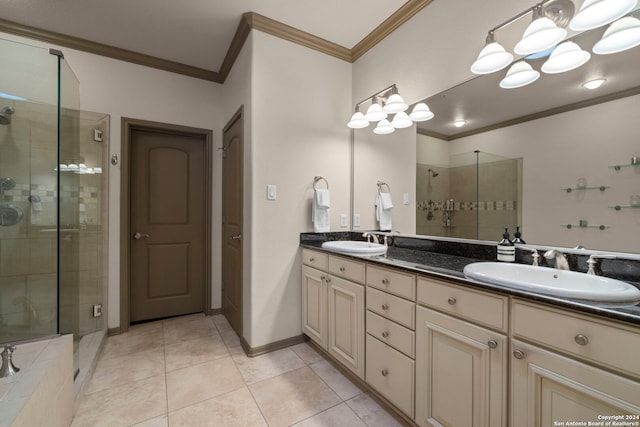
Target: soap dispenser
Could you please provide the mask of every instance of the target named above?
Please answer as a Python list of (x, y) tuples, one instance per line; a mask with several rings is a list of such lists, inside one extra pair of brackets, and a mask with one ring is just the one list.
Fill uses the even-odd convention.
[(515, 245), (520, 244), (526, 244), (526, 242), (521, 238), (522, 234), (520, 231), (520, 227), (518, 225), (514, 234), (513, 244)]
[(515, 262), (515, 247), (514, 243), (510, 239), (510, 235), (506, 227), (503, 235), (503, 239), (498, 243), (497, 248), (497, 260), (505, 262)]

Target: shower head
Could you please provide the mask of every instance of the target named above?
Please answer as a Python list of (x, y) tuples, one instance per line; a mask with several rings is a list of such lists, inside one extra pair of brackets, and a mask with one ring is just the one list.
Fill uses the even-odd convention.
[(429, 168), (428, 171), (430, 173), (431, 177), (435, 178), (436, 177), (440, 174), (436, 172), (433, 169)]
[(9, 125), (11, 122), (11, 115), (15, 113), (15, 109), (14, 108), (9, 106), (5, 106), (0, 113), (0, 124), (3, 125)]

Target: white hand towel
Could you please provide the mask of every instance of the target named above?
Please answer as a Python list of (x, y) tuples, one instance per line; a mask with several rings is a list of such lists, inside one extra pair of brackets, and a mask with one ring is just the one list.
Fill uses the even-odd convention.
[[(379, 223), (379, 227), (381, 231), (392, 231), (392, 209), (391, 198), (389, 193), (382, 193), (377, 196), (376, 203), (376, 218)], [(388, 196), (388, 201), (391, 206), (390, 208), (386, 209), (385, 210), (383, 206), (384, 204), (383, 199)], [(387, 195), (384, 198), (383, 195)]]
[(330, 198), (328, 189), (315, 189), (312, 205), (312, 220), (314, 227), (314, 232), (330, 232), (330, 213), (329, 215)]
[(382, 209), (386, 210), (389, 209), (393, 208), (393, 204), (392, 202), (390, 193), (380, 193), (380, 198), (382, 205)]

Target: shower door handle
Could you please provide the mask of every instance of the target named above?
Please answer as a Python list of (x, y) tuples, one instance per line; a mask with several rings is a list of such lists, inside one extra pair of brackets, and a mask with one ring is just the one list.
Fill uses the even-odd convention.
[(136, 233), (133, 234), (133, 238), (137, 240), (139, 240), (143, 238), (147, 238), (151, 236), (149, 234), (136, 232)]

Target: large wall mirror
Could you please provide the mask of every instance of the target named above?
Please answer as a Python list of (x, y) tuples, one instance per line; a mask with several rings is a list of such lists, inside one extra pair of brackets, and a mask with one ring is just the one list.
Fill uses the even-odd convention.
[[(541, 74), (539, 80), (528, 86), (515, 89), (503, 89), (498, 86), (506, 71), (480, 76), (424, 99), (435, 114), (435, 119), (417, 124), (415, 164), (408, 165), (405, 159), (385, 158), (384, 163), (404, 162), (405, 173), (415, 175), (415, 216), (400, 216), (393, 227), (402, 230), (415, 230), (415, 234), (498, 241), (507, 226), (512, 234), (519, 225), (526, 243), (550, 246), (573, 247), (580, 245), (588, 249), (640, 253), (640, 165), (636, 164), (640, 153), (640, 46), (626, 51), (607, 55), (592, 55), (589, 62), (574, 71), (558, 74)], [(602, 36), (607, 26), (569, 37), (588, 52)], [(514, 51), (504, 40), (517, 40), (531, 18), (513, 22), (507, 30), (518, 36), (501, 36), (500, 40), (508, 50)], [(356, 149), (354, 199), (359, 199), (358, 184), (365, 165), (360, 163)], [(607, 79), (603, 85), (592, 91), (582, 85), (597, 78)], [(538, 71), (546, 57), (527, 60)], [(367, 144), (372, 137), (356, 137), (356, 144)], [(464, 126), (456, 127), (453, 122), (465, 120)]]

